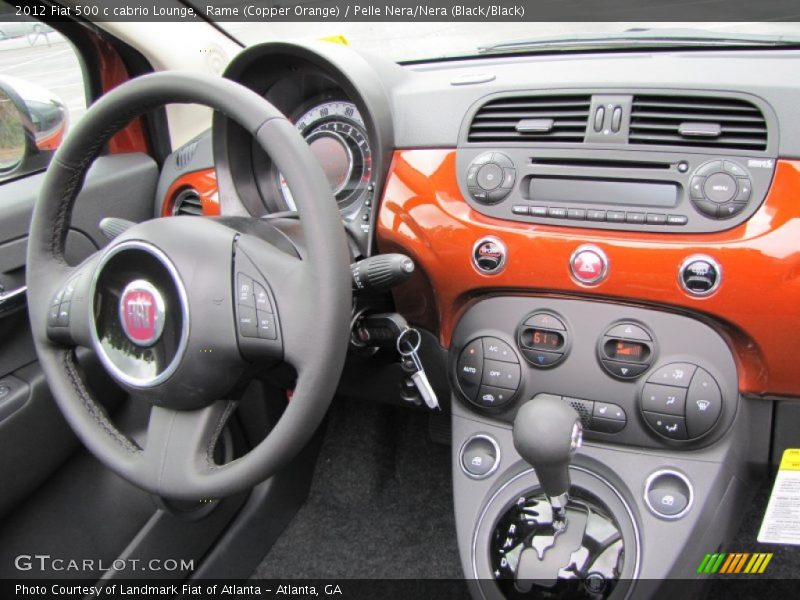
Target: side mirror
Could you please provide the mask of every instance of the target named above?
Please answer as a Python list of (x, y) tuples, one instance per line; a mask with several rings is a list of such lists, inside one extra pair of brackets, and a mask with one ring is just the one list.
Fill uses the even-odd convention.
[(43, 87), (15, 77), (0, 76), (0, 179), (23, 175), (46, 167), (54, 152), (62, 142), (68, 126), (68, 112), (63, 102), (52, 92)]

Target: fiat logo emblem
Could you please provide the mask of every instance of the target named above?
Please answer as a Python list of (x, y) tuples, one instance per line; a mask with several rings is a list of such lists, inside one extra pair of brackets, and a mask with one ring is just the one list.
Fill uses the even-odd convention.
[(129, 340), (138, 346), (145, 347), (153, 345), (160, 337), (164, 327), (165, 315), (164, 300), (156, 288), (146, 280), (135, 280), (126, 286), (120, 298), (119, 309), (119, 315), (123, 330)]

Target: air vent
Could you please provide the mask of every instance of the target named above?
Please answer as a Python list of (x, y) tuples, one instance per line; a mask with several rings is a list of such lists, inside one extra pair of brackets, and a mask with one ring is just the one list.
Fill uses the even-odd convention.
[(756, 106), (746, 100), (713, 97), (652, 95), (635, 95), (633, 99), (629, 138), (629, 144), (636, 144), (705, 147), (755, 151), (765, 150), (767, 146), (767, 128), (764, 116)]
[(188, 144), (178, 150), (176, 154), (176, 164), (178, 168), (183, 168), (190, 163), (198, 147), (198, 142), (196, 141)]
[(509, 97), (493, 100), (482, 106), (475, 115), (470, 126), (468, 137), (468, 142), (512, 142), (516, 141), (543, 142), (582, 143), (584, 139), (592, 98), (588, 95), (558, 95), (556, 96), (527, 96)]
[(202, 203), (199, 194), (195, 188), (185, 188), (177, 195), (174, 201), (172, 211), (173, 216), (185, 215), (196, 216), (203, 216)]

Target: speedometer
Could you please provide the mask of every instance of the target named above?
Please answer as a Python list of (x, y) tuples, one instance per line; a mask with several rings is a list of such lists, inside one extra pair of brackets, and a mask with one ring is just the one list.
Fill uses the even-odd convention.
[[(330, 183), (337, 202), (341, 208), (349, 206), (357, 201), (367, 192), (372, 176), (372, 155), (362, 116), (354, 104), (346, 101), (329, 101), (314, 106), (295, 120), (295, 126), (307, 142), (313, 153), (319, 161)], [(280, 188), (285, 201), (290, 210), (296, 210), (296, 204), (283, 175), (278, 174)]]

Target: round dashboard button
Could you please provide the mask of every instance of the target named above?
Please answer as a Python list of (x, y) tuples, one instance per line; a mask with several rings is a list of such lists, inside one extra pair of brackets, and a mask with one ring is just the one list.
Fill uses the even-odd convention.
[(727, 173), (719, 172), (711, 175), (707, 178), (704, 184), (704, 191), (705, 197), (715, 203), (720, 204), (727, 202), (733, 199), (737, 192), (737, 186), (735, 178)]
[(503, 180), (503, 171), (497, 164), (489, 163), (480, 167), (477, 174), (477, 180), (479, 187), (489, 192), (499, 187)]
[(570, 269), (572, 277), (579, 283), (586, 285), (595, 285), (600, 283), (606, 277), (608, 270), (608, 260), (604, 252), (600, 249), (594, 246), (580, 246), (573, 254), (570, 259)]
[(482, 479), (492, 474), (497, 468), (500, 458), (500, 451), (496, 441), (492, 437), (482, 434), (478, 434), (470, 438), (462, 447), (460, 453), (460, 461), (462, 469), (466, 475), (474, 479)]

